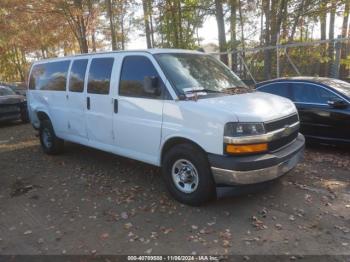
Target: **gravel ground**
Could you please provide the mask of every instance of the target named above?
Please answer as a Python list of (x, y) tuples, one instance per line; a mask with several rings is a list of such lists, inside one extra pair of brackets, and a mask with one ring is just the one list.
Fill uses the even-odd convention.
[(219, 199), (199, 208), (189, 207), (174, 201), (168, 194), (162, 181), (159, 169), (145, 164), (67, 142), (65, 153), (58, 156), (48, 156), (43, 153), (31, 125), (15, 124), (0, 125), (0, 254), (206, 254), (243, 254), (248, 256), (256, 254), (269, 254), (290, 255), (292, 259), (310, 255), (350, 255), (350, 150), (327, 147), (313, 147), (306, 150), (305, 160), (293, 171), (273, 183), (243, 188), (218, 188)]

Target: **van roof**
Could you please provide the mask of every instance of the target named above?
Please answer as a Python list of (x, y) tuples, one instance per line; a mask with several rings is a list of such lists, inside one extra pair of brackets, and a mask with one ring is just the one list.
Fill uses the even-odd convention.
[(56, 57), (35, 61), (34, 63), (48, 62), (52, 60), (70, 59), (71, 58), (88, 56), (101, 55), (107, 54), (122, 53), (147, 53), (151, 54), (170, 53), (186, 53), (199, 54), (203, 54), (205, 53), (193, 50), (180, 49), (164, 48), (153, 48), (151, 49), (147, 49), (129, 50), (109, 51), (86, 53), (74, 55), (60, 57)]

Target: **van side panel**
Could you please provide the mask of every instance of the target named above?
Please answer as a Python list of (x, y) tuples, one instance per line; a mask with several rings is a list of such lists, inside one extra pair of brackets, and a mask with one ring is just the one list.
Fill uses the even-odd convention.
[[(56, 61), (45, 63), (39, 63), (34, 65), (31, 71), (30, 81), (29, 85), (30, 101), (31, 112), (37, 113), (43, 111), (52, 119), (56, 119), (52, 123), (56, 134), (59, 138), (67, 129), (67, 124), (66, 117), (68, 110), (66, 106), (66, 99), (67, 77), (70, 64), (70, 60), (62, 60), (60, 61)], [(35, 122), (35, 116), (33, 120)]]

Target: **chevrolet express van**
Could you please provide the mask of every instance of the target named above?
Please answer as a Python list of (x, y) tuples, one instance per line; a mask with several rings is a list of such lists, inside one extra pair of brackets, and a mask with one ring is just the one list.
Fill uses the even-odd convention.
[(222, 63), (208, 54), (193, 51), (166, 49), (152, 49), (143, 51), (127, 51), (89, 54), (45, 60), (34, 63), (30, 71), (28, 97), (29, 114), (32, 125), (39, 130), (40, 141), (45, 154), (56, 154), (61, 152), (65, 141), (70, 141), (161, 167), (166, 185), (170, 192), (178, 201), (191, 205), (199, 205), (214, 197), (217, 185), (244, 185), (258, 183), (278, 178), (295, 167), (301, 158), (304, 147), (304, 138), (299, 132), (299, 119), (295, 106), (290, 100), (270, 94), (250, 91), (241, 80)]

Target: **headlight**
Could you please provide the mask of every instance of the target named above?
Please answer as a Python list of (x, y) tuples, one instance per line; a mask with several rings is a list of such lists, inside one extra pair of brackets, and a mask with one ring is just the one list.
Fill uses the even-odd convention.
[(233, 137), (252, 136), (265, 134), (265, 130), (264, 125), (263, 123), (241, 123), (237, 122), (239, 123), (228, 123), (225, 125), (224, 136)]

